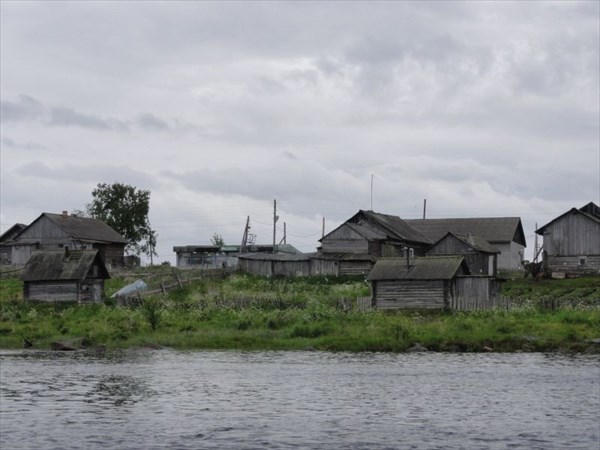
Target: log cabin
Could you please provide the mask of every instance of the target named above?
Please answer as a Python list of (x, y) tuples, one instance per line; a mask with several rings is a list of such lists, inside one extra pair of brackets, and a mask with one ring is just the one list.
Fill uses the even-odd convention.
[(366, 279), (371, 283), (372, 306), (377, 309), (419, 309), (456, 310), (489, 309), (497, 306), (500, 289), (500, 280), (487, 276), (471, 276), (467, 265), (463, 256), (427, 256), (429, 257), (401, 258), (379, 258)]
[(104, 281), (111, 277), (97, 249), (84, 250), (70, 250), (68, 247), (60, 251), (37, 251), (32, 254), (24, 268), (22, 278), (24, 283), (23, 294), (25, 300), (31, 300), (53, 302), (71, 302), (84, 303), (101, 301), (104, 295)]

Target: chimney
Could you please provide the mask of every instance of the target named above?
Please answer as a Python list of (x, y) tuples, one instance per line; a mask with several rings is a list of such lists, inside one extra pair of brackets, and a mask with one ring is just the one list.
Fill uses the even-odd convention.
[(62, 211), (62, 216), (65, 217), (65, 218), (69, 216), (69, 215), (68, 211)]

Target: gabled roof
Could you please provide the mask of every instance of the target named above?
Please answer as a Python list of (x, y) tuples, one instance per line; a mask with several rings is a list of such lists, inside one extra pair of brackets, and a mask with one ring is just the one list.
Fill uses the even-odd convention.
[(23, 281), (40, 281), (75, 280), (80, 281), (84, 279), (89, 272), (94, 262), (98, 263), (101, 271), (103, 278), (111, 278), (102, 259), (98, 254), (98, 250), (94, 249), (92, 250), (47, 251), (34, 252), (28, 261), (24, 269), (22, 277)]
[(463, 256), (433, 256), (431, 257), (416, 257), (410, 261), (410, 265), (407, 269), (407, 263), (405, 258), (382, 258), (378, 259), (366, 280), (372, 281), (391, 280), (449, 280), (460, 274), (467, 274), (469, 273)]
[(382, 240), (389, 239), (421, 244), (430, 244), (434, 242), (423, 233), (411, 226), (404, 220), (397, 216), (388, 215), (364, 210), (358, 210), (360, 211), (334, 230), (329, 233), (319, 240), (319, 242), (343, 226), (349, 226), (354, 230), (366, 238), (372, 240)]
[(81, 217), (70, 215), (47, 213), (42, 213), (37, 219), (18, 235), (23, 234), (35, 223), (45, 217), (65, 232), (71, 238), (77, 240), (107, 243), (127, 244), (129, 242), (116, 231), (104, 222), (98, 219)]
[(501, 253), (498, 249), (487, 241), (480, 237), (476, 235), (470, 234), (466, 235), (450, 232), (449, 232), (431, 246), (433, 247), (443, 240), (450, 236), (454, 237), (464, 243), (471, 248), (479, 252), (490, 253), (496, 254)]
[(483, 239), (491, 243), (507, 243), (513, 241), (521, 245), (526, 246), (526, 242), (521, 221), (519, 217), (488, 217), (484, 218), (456, 218), (434, 219), (407, 219), (406, 222), (426, 235), (434, 241), (438, 241), (449, 231), (455, 233), (465, 235), (471, 234), (480, 236)]
[(534, 232), (542, 236), (544, 232), (550, 225), (568, 215), (571, 214), (579, 215), (596, 223), (600, 223), (600, 208), (595, 203), (591, 202), (579, 209), (575, 208), (572, 208), (554, 219), (538, 229)]
[(23, 230), (27, 227), (27, 225), (20, 223), (16, 223), (11, 227), (3, 233), (0, 236), (0, 243), (3, 242), (11, 240)]

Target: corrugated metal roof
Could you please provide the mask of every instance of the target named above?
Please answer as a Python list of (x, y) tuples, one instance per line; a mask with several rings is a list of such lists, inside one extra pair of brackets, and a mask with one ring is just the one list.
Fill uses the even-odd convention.
[[(22, 277), (23, 281), (45, 281), (68, 280), (83, 280), (89, 271), (98, 253), (98, 250), (92, 250), (47, 251), (34, 252), (24, 268)], [(106, 278), (110, 278), (106, 269), (100, 259), (99, 261), (104, 270)]]
[(367, 278), (369, 281), (386, 280), (448, 280), (453, 278), (462, 272), (468, 272), (462, 256), (435, 256), (433, 257), (416, 257), (410, 261), (410, 266), (408, 269), (406, 259), (402, 258), (379, 258)]
[(519, 217), (498, 217), (496, 218), (457, 218), (435, 219), (407, 219), (406, 222), (426, 235), (430, 237), (433, 241), (437, 241), (443, 237), (449, 232), (464, 235), (472, 234), (477, 235), (489, 242), (507, 242), (514, 241), (522, 245), (526, 245), (525, 237), (523, 231), (521, 221)]
[(127, 244), (128, 241), (116, 231), (104, 222), (98, 219), (79, 217), (70, 215), (66, 216), (61, 214), (44, 213), (41, 215), (46, 217), (53, 222), (68, 234), (72, 238), (80, 240), (113, 243)]

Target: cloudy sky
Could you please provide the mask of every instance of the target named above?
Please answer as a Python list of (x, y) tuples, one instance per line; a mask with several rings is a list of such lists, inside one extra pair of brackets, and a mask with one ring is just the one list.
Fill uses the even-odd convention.
[(0, 2), (1, 161), (1, 232), (18, 222), (29, 223), (42, 212), (84, 209), (96, 184), (121, 182), (151, 191), (151, 225), (158, 231), (158, 260), (174, 262), (174, 245), (207, 244), (215, 231), (231, 244), (240, 243), (247, 215), (259, 243), (272, 243), (273, 199), (278, 199), (278, 242), (286, 223), (287, 241), (304, 251), (315, 251), (325, 217), (327, 232), (362, 208), (413, 219), (423, 216), (423, 200), (427, 198), (427, 217), (521, 216), (531, 252), (536, 222), (540, 226), (570, 208), (600, 201), (600, 11), (598, 2), (288, 2)]

